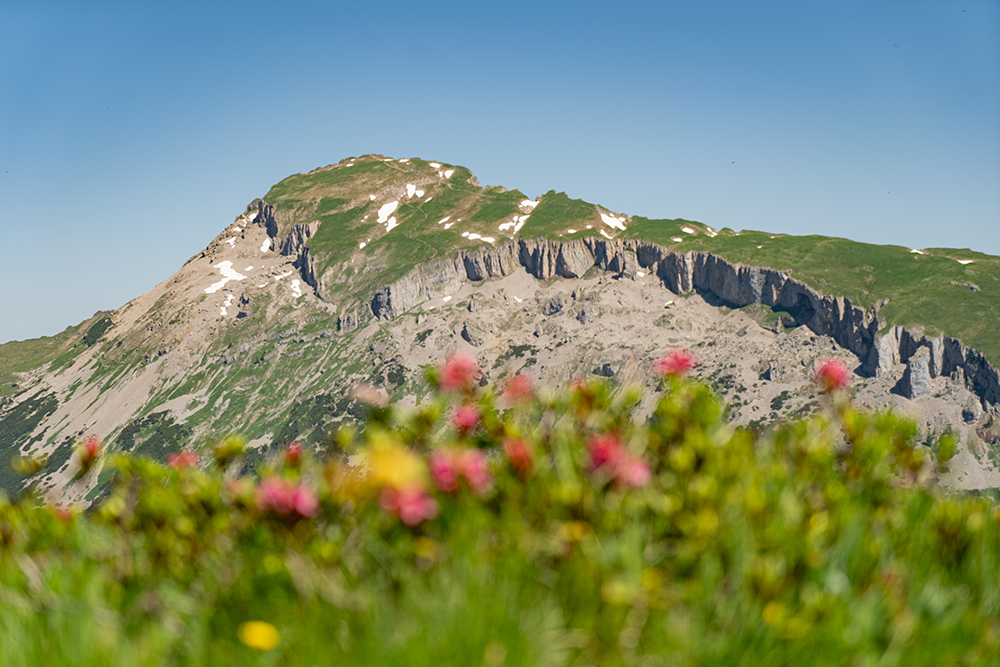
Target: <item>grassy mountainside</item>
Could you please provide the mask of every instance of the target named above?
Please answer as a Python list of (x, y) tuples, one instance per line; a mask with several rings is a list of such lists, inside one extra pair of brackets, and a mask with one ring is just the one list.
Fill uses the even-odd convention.
[[(711, 251), (729, 260), (786, 270), (825, 294), (846, 296), (863, 307), (885, 301), (881, 313), (890, 323), (940, 330), (980, 350), (1000, 367), (1000, 258), (969, 251), (878, 246), (819, 236), (797, 237), (749, 231), (715, 230), (699, 222), (631, 217), (551, 190), (532, 202), (521, 191), (481, 186), (468, 168), (436, 162), (368, 155), (287, 177), (262, 196), (274, 211), (257, 220), (256, 202), (170, 279), (116, 311), (100, 314), (53, 337), (0, 345), (0, 467), (17, 451), (43, 451), (65, 466), (64, 448), (83, 434), (97, 432), (116, 450), (166, 452), (182, 434), (197, 439), (232, 431), (246, 435), (259, 448), (281, 446), (294, 436), (320, 443), (333, 422), (361, 414), (350, 388), (360, 381), (376, 385), (394, 400), (420, 400), (419, 367), (460, 346), (476, 351), (499, 378), (535, 363), (575, 374), (609, 363), (639, 368), (647, 350), (628, 349), (625, 343), (650, 346), (646, 325), (679, 334), (670, 344), (698, 345), (697, 333), (716, 345), (719, 332), (691, 331), (691, 317), (658, 309), (673, 298), (640, 281), (628, 285), (650, 297), (632, 302), (596, 284), (566, 291), (561, 320), (541, 314), (551, 285), (492, 287), (476, 313), (473, 295), (454, 292), (412, 310), (392, 323), (370, 323), (363, 317), (375, 290), (427, 262), (467, 248), (496, 247), (515, 239), (642, 238), (680, 251)], [(781, 364), (761, 361), (762, 367), (731, 383), (743, 409), (762, 400), (764, 383), (772, 389)], [(305, 239), (309, 267), (286, 245), (287, 238)], [(600, 333), (612, 318), (618, 321), (615, 341)], [(753, 420), (783, 418), (779, 407), (753, 416)], [(320, 282), (316, 294), (305, 284), (307, 267)], [(342, 317), (360, 315), (354, 326), (338, 327)], [(62, 480), (50, 465), (47, 483), (57, 486)], [(714, 369), (719, 378), (735, 377), (731, 369)], [(625, 321), (638, 313), (642, 322)]]

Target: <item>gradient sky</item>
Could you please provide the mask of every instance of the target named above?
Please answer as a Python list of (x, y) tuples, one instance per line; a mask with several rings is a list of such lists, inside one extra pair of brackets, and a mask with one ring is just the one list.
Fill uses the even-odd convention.
[(630, 215), (698, 220), (716, 227), (839, 236), (867, 242), (915, 247), (966, 247), (1000, 256), (1000, 1), (768, 2), (483, 3), (467, 2), (259, 3), (0, 2), (0, 342), (54, 334), (102, 309), (117, 308), (164, 280), (215, 237), (249, 202), (285, 176), (366, 153), (440, 160), (469, 167), (482, 183), (520, 189), (532, 198), (552, 188)]

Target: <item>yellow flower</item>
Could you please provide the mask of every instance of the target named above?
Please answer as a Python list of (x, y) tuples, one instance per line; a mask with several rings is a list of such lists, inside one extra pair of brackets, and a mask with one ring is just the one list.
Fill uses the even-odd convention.
[(275, 647), (280, 642), (280, 635), (277, 629), (269, 623), (261, 621), (250, 621), (242, 624), (239, 628), (238, 634), (242, 643), (258, 651), (267, 651)]
[(379, 438), (368, 452), (366, 458), (371, 474), (370, 481), (377, 488), (389, 487), (399, 489), (417, 486), (421, 488), (426, 484), (427, 470), (423, 459), (401, 444), (384, 439)]

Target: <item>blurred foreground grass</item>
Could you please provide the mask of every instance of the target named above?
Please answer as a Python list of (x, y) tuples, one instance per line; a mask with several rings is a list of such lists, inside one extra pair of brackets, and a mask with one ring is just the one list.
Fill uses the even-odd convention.
[(1000, 664), (1000, 510), (991, 498), (944, 495), (936, 484), (954, 443), (921, 447), (914, 424), (893, 414), (860, 413), (826, 376), (823, 413), (763, 434), (733, 430), (724, 423), (722, 405), (707, 387), (683, 378), (689, 364), (677, 356), (661, 363), (665, 391), (651, 420), (633, 418), (641, 394), (585, 380), (551, 393), (517, 377), (500, 392), (478, 386), (474, 361), (457, 357), (428, 377), (438, 388), (435, 400), (411, 412), (376, 406), (362, 431), (341, 430), (326, 452), (310, 452), (295, 443), (251, 477), (241, 475), (242, 441), (231, 437), (171, 458), (170, 464), (107, 454), (88, 440), (75, 456), (82, 483), (103, 470), (116, 470), (113, 493), (87, 511), (47, 504), (30, 495), (0, 502), (0, 665), (911, 665)]

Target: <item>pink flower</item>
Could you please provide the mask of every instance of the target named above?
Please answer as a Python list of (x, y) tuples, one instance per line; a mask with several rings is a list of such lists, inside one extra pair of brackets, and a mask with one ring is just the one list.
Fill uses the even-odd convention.
[(510, 438), (505, 441), (503, 446), (505, 455), (512, 466), (522, 478), (530, 474), (533, 462), (533, 454), (528, 446), (522, 439), (516, 438)]
[(626, 451), (618, 437), (612, 434), (602, 434), (593, 438), (589, 446), (590, 460), (589, 467), (592, 472), (601, 474), (601, 479), (606, 481), (612, 479), (619, 485), (641, 488), (645, 486), (650, 482), (651, 474), (648, 462), (640, 456), (633, 455)]
[(531, 379), (523, 374), (517, 374), (507, 382), (501, 397), (508, 404), (531, 400), (533, 397), (533, 388)]
[(319, 507), (317, 498), (312, 489), (300, 483), (295, 489), (292, 496), (292, 505), (295, 511), (300, 515), (304, 517), (317, 517)]
[(440, 388), (444, 391), (471, 391), (481, 375), (481, 371), (478, 366), (476, 360), (473, 356), (464, 354), (456, 354), (446, 360), (440, 371)]
[(268, 477), (261, 481), (256, 497), (258, 508), (265, 511), (270, 510), (281, 516), (288, 516), (294, 512), (304, 517), (315, 517), (318, 513), (318, 501), (313, 491), (304, 484), (294, 484), (278, 477)]
[(650, 482), (651, 474), (648, 463), (641, 457), (633, 456), (629, 455), (622, 459), (617, 468), (616, 473), (616, 480), (621, 484), (637, 488), (645, 487)]
[(180, 470), (196, 466), (200, 459), (197, 453), (190, 450), (184, 450), (179, 453), (171, 453), (167, 455), (167, 461), (169, 465), (178, 470)]
[(452, 423), (454, 427), (462, 433), (466, 433), (474, 429), (480, 423), (480, 413), (478, 407), (471, 405), (463, 405), (455, 411), (452, 417)]
[(80, 467), (76, 474), (76, 478), (82, 477), (92, 469), (104, 445), (93, 435), (89, 435), (77, 449), (77, 456), (79, 461)]
[(459, 482), (459, 470), (457, 458), (452, 450), (436, 450), (430, 456), (429, 461), (430, 473), (433, 480), (438, 489), (446, 493), (453, 493), (457, 491)]
[(292, 467), (296, 467), (300, 464), (302, 455), (304, 448), (302, 443), (298, 440), (293, 440), (287, 447), (284, 454), (285, 463)]
[(485, 456), (482, 451), (475, 449), (467, 449), (461, 451), (458, 456), (459, 468), (470, 489), (477, 495), (485, 495), (492, 487), (492, 476), (489, 470)]
[(83, 444), (83, 453), (90, 461), (97, 457), (103, 445), (95, 435), (89, 435), (85, 440)]
[(701, 364), (694, 354), (687, 350), (679, 349), (670, 349), (665, 353), (664, 357), (657, 361), (655, 365), (655, 369), (660, 375), (667, 376), (683, 377)]
[(818, 363), (814, 370), (814, 380), (819, 387), (822, 393), (828, 393), (840, 390), (846, 387), (850, 382), (849, 372), (844, 362), (839, 359), (833, 358), (829, 358)]
[(603, 468), (612, 475), (623, 455), (623, 448), (619, 439), (614, 434), (601, 434), (592, 439), (589, 446), (590, 460), (590, 470), (595, 471)]
[(492, 476), (489, 470), (485, 457), (480, 450), (472, 449), (440, 449), (431, 454), (429, 464), (432, 479), (439, 490), (446, 493), (457, 493), (460, 479), (464, 479), (472, 491), (477, 495), (482, 495), (488, 492), (492, 487)]
[(380, 507), (394, 514), (405, 524), (412, 527), (426, 520), (434, 519), (438, 513), (438, 503), (421, 488), (416, 487), (399, 490), (390, 487), (383, 490), (379, 500)]

